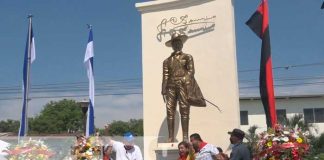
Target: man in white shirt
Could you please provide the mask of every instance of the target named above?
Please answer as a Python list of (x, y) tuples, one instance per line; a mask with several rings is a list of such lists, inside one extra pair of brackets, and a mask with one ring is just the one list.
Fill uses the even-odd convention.
[(111, 140), (110, 141), (108, 145), (108, 146), (112, 146), (112, 149), (115, 153), (116, 151), (116, 160), (143, 160), (142, 154), (140, 148), (136, 145), (134, 143), (134, 137), (132, 133), (130, 132), (128, 132), (124, 134), (124, 141), (122, 142)]
[(195, 133), (190, 136), (190, 141), (192, 144), (196, 152), (196, 155), (195, 160), (223, 160), (223, 159), (219, 153), (219, 152), (216, 146), (207, 143), (203, 141), (198, 133)]

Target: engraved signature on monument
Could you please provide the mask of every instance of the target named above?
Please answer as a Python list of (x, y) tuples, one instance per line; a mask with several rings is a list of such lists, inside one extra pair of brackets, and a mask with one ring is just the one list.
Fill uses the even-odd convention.
[(167, 35), (171, 35), (174, 33), (186, 34), (190, 37), (196, 36), (207, 32), (213, 31), (215, 27), (215, 23), (216, 15), (197, 18), (189, 18), (187, 14), (183, 16), (178, 17), (180, 18), (174, 17), (168, 18), (164, 18), (157, 27), (158, 32), (157, 35), (157, 40), (161, 42), (163, 38)]

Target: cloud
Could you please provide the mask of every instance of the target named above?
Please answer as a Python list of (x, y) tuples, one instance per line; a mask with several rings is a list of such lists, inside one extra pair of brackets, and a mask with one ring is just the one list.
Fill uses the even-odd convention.
[(9, 101), (9, 100), (7, 101), (0, 101), (0, 120), (11, 119), (20, 119), (17, 117), (21, 116), (18, 114), (20, 114), (22, 102), (17, 100), (13, 100)]
[(97, 127), (98, 127), (102, 128), (105, 124), (109, 123), (115, 120), (124, 120), (126, 121), (132, 118), (139, 119), (139, 118), (143, 118), (143, 108), (142, 95), (132, 95), (116, 96), (110, 95), (108, 96), (96, 97), (95, 104), (95, 120)]
[[(22, 99), (16, 99), (12, 100), (1, 100), (0, 103), (0, 120), (10, 119), (19, 120), (20, 120), (21, 116), (22, 104)], [(40, 98), (36, 99), (33, 99), (29, 101), (28, 106), (28, 117), (33, 117), (37, 115), (42, 110), (45, 105), (51, 101), (57, 101), (64, 98)], [(43, 93), (39, 94), (34, 94), (31, 96), (36, 97), (40, 96), (45, 97), (50, 97), (57, 96), (57, 94), (52, 94)], [(66, 93), (64, 94), (60, 94), (60, 96), (63, 95), (61, 96), (72, 94), (70, 93)]]

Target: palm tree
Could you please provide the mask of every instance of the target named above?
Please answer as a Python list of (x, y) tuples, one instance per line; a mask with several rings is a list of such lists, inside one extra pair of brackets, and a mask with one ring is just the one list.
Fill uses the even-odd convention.
[(312, 136), (310, 140), (311, 140), (310, 142), (311, 148), (309, 154), (303, 159), (306, 160), (310, 160), (317, 159), (321, 160), (324, 159), (324, 133), (321, 134), (321, 135), (317, 137), (313, 136)]
[(245, 136), (245, 137), (247, 140), (246, 144), (248, 148), (250, 151), (251, 155), (253, 155), (253, 153), (256, 153), (257, 145), (259, 139), (257, 133), (256, 135), (256, 131), (259, 127), (256, 125), (254, 125), (250, 127), (247, 132)]
[(310, 123), (305, 123), (303, 114), (294, 114), (292, 117), (288, 118), (285, 119), (283, 123), (285, 127), (295, 129), (299, 128), (300, 129), (304, 132), (307, 131), (311, 131), (311, 129), (314, 129), (317, 134), (317, 129), (314, 124)]

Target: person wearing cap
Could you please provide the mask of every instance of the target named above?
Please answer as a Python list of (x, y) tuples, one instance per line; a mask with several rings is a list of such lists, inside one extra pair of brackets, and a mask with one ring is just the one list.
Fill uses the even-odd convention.
[(181, 118), (181, 122), (183, 137), (183, 141), (188, 141), (189, 116), (190, 110), (190, 105), (195, 106), (206, 106), (206, 103), (204, 99), (200, 89), (194, 77), (195, 70), (194, 69), (194, 64), (193, 57), (190, 55), (182, 52), (183, 45), (189, 37), (187, 36), (174, 33), (176, 34), (172, 34), (171, 39), (164, 44), (167, 46), (172, 47), (173, 51), (169, 57), (163, 61), (163, 72), (162, 89), (161, 93), (166, 104), (168, 133), (169, 135), (168, 142), (174, 142), (175, 115), (176, 111), (177, 102), (179, 103), (179, 107)]
[(251, 154), (249, 150), (245, 144), (243, 144), (243, 141), (245, 134), (242, 130), (238, 129), (233, 129), (233, 131), (227, 133), (230, 134), (230, 141), (232, 145), (233, 145), (231, 154), (229, 159), (232, 160), (251, 160)]
[(198, 133), (193, 133), (195, 134), (190, 135), (190, 142), (191, 142), (194, 149), (196, 151), (195, 160), (224, 160), (224, 158), (220, 155), (218, 150), (217, 147), (211, 144), (207, 143), (203, 141)]
[(128, 132), (124, 134), (123, 142), (116, 141), (111, 139), (108, 145), (106, 145), (106, 147), (111, 146), (113, 151), (116, 153), (116, 160), (143, 160), (142, 154), (140, 148), (136, 145), (134, 143), (134, 135), (130, 132)]

